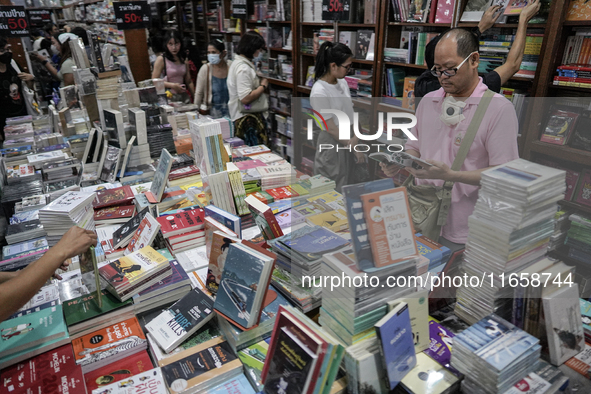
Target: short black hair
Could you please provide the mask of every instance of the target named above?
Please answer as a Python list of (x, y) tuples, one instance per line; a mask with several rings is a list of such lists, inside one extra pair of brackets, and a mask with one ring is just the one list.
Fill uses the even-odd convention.
[(463, 28), (453, 28), (444, 33), (441, 39), (453, 38), (455, 37), (457, 45), (457, 55), (462, 58), (465, 58), (474, 52), (478, 52), (479, 48), (479, 41), (477, 37), (470, 31)]
[[(40, 44), (40, 48), (43, 49), (47, 50), (47, 51), (51, 51), (51, 47), (52, 43), (50, 39), (44, 38), (43, 38)], [(51, 52), (47, 52), (49, 53)]]
[(238, 45), (236, 49), (236, 53), (244, 56), (249, 59), (251, 59), (254, 57), (254, 53), (260, 49), (264, 49), (266, 46), (264, 39), (260, 34), (254, 31), (248, 31), (242, 36)]
[(215, 38), (211, 40), (209, 40), (211, 41), (207, 44), (212, 46), (221, 53), (222, 52), (226, 49), (224, 43), (221, 39)]
[(0, 36), (0, 49), (4, 48), (4, 47), (9, 44), (8, 43), (7, 39), (4, 37)]
[(53, 27), (58, 25), (51, 22), (50, 22), (46, 24), (43, 29), (47, 34), (51, 34)]
[(76, 35), (82, 39), (85, 46), (90, 46), (87, 33), (85, 29), (79, 26), (74, 28), (71, 31), (71, 33)]

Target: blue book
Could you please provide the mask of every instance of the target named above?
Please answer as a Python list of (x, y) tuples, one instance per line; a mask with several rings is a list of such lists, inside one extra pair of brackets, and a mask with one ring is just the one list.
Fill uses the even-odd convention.
[(373, 258), (366, 223), (364, 216), (363, 204), (360, 195), (391, 189), (395, 187), (393, 180), (389, 178), (361, 184), (344, 186), (342, 189), (344, 195), (352, 241), (357, 262), (357, 267), (363, 271), (374, 267)]
[(221, 315), (242, 328), (248, 329), (258, 324), (263, 307), (262, 306), (269, 284), (274, 264), (274, 258), (241, 244), (231, 244), (227, 255), (215, 302), (214, 307)]
[(64, 320), (62, 305), (57, 305), (46, 309), (9, 320), (0, 323), (0, 331), (1, 335), (0, 346), (0, 368), (4, 368), (26, 359), (30, 358), (32, 353), (39, 354), (59, 346), (70, 341), (66, 324)]
[(406, 303), (402, 302), (397, 305), (385, 316), (375, 324), (376, 334), (381, 344), (380, 350), (386, 369), (389, 386), (390, 389), (394, 389), (398, 384), (416, 365), (416, 356), (408, 306)]
[(297, 230), (277, 239), (281, 243), (309, 260), (316, 260), (320, 258), (325, 254), (339, 249), (349, 245), (349, 241), (344, 238), (325, 228), (320, 226), (308, 226)]
[(282, 212), (291, 209), (294, 204), (293, 203), (290, 199), (284, 199), (282, 200), (274, 201), (274, 202), (267, 204), (269, 208), (271, 208), (273, 214), (281, 213)]
[(219, 222), (233, 231), (237, 234), (241, 235), (241, 218), (217, 207), (213, 205), (209, 205), (204, 207), (205, 215), (211, 217), (215, 220)]

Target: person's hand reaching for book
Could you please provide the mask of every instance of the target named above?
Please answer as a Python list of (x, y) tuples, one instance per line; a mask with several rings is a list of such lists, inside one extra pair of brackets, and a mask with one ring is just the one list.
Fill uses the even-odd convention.
[(488, 8), (484, 13), (478, 25), (478, 29), (481, 34), (492, 27), (496, 22), (502, 14), (500, 11), (501, 7), (499, 5), (495, 5)]
[(519, 17), (520, 22), (524, 22), (526, 23), (530, 21), (539, 11), (541, 6), (541, 4), (540, 0), (529, 0), (528, 3), (522, 10)]
[(75, 256), (77, 256), (87, 251), (90, 246), (95, 246), (97, 243), (97, 236), (95, 232), (83, 229), (77, 226), (74, 226), (66, 233), (56, 245), (55, 248), (61, 252), (64, 261)]

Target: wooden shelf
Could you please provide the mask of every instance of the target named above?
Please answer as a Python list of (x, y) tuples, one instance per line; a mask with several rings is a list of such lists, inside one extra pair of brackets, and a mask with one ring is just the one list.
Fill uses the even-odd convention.
[(569, 208), (577, 211), (582, 212), (589, 214), (591, 214), (591, 207), (587, 206), (574, 202), (562, 200), (563, 201), (559, 201), (559, 204), (565, 208)]
[(338, 26), (341, 27), (351, 27), (370, 28), (375, 28), (376, 26), (376, 24), (365, 24), (347, 23), (338, 23)]
[[(519, 24), (515, 23), (507, 23), (509, 24), (501, 23), (495, 23), (492, 28), (518, 28)], [(459, 22), (457, 27), (462, 27), (466, 28), (473, 27), (477, 27), (479, 23), (475, 22)], [(528, 24), (527, 28), (531, 29), (535, 29), (537, 28), (539, 29), (546, 28), (546, 24), (545, 23), (542, 23), (538, 24)]]
[(302, 26), (313, 26), (326, 27), (330, 27), (334, 26), (332, 22), (328, 23), (324, 22), (303, 22), (299, 24)]
[(588, 21), (564, 21), (563, 25), (566, 26), (591, 26), (591, 20), (586, 20)]
[(311, 87), (309, 87), (302, 85), (298, 85), (296, 89), (297, 91), (301, 93), (310, 94), (311, 92)]
[(433, 27), (440, 27), (451, 28), (451, 24), (445, 23), (423, 23), (403, 22), (388, 22), (388, 25), (393, 26), (412, 26)]
[(273, 78), (267, 77), (261, 75), (262, 78), (266, 78), (269, 82), (269, 83), (285, 87), (293, 90), (294, 84), (289, 82)]
[(402, 67), (413, 68), (426, 70), (427, 68), (428, 67), (424, 65), (410, 64), (406, 63), (388, 62), (384, 62), (386, 65)]
[(276, 48), (269, 47), (267, 48), (270, 52), (271, 51), (279, 52), (292, 53), (292, 50), (290, 49)]
[(371, 60), (357, 59), (353, 59), (352, 63), (367, 64), (373, 65), (375, 61)]
[(523, 77), (514, 76), (509, 79), (515, 81), (533, 82), (534, 80), (534, 78), (531, 78)]
[(533, 141), (530, 147), (532, 151), (563, 160), (577, 163), (583, 165), (591, 165), (591, 152), (573, 148), (568, 146), (551, 144), (539, 141)]
[(302, 55), (310, 57), (314, 57), (315, 59), (316, 55), (314, 54), (313, 54), (301, 52), (301, 56)]

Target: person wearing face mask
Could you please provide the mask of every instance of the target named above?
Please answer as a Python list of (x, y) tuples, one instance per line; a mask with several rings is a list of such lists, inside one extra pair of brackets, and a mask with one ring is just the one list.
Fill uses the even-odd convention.
[(32, 88), (34, 79), (33, 75), (25, 73), (17, 72), (12, 65), (13, 54), (7, 40), (3, 37), (0, 37), (0, 129), (1, 139), (0, 143), (4, 142), (4, 128), (7, 118), (18, 116), (27, 115), (26, 104), (22, 89), (22, 82), (25, 81), (31, 89)]
[(190, 76), (190, 71), (186, 61), (186, 55), (182, 47), (182, 40), (178, 32), (174, 31), (168, 31), (164, 39), (165, 47), (163, 55), (157, 58), (154, 64), (154, 68), (152, 74), (152, 78), (163, 78), (165, 82), (165, 88), (172, 90), (175, 94), (189, 93), (192, 97), (195, 91), (193, 83)]
[(204, 64), (199, 71), (197, 78), (196, 94), (194, 103), (198, 106), (201, 113), (205, 113), (209, 112), (214, 118), (229, 116), (228, 105), (229, 97), (227, 83), (228, 70), (233, 61), (226, 61), (226, 52), (224, 42), (218, 39), (213, 39), (208, 46), (208, 64)]
[[(248, 31), (242, 37), (236, 49), (236, 57), (228, 69), (227, 84), (229, 97), (228, 106), (230, 116), (235, 124), (235, 135), (244, 140), (247, 145), (269, 144), (269, 139), (266, 133), (266, 119), (268, 107), (268, 99), (265, 94), (269, 84), (267, 78), (259, 78), (256, 72), (255, 63), (259, 63), (266, 48), (265, 41), (261, 35), (253, 31)], [(260, 112), (243, 112), (245, 106), (260, 109)]]
[[(351, 49), (344, 44), (326, 41), (320, 47), (316, 56), (315, 71), (315, 81), (310, 92), (310, 102), (312, 109), (318, 112), (324, 109), (335, 109), (346, 113), (351, 121), (354, 119), (354, 110), (349, 87), (345, 79), (352, 65), (353, 57)], [(323, 175), (335, 181), (337, 191), (341, 191), (342, 186), (351, 183), (352, 167), (356, 161), (360, 163), (365, 162), (365, 155), (359, 152), (353, 153), (343, 149), (337, 151), (332, 149), (316, 152), (314, 163), (314, 173)], [(355, 146), (358, 142), (357, 136), (345, 142), (339, 139), (339, 125), (338, 118), (333, 114), (322, 114), (326, 122), (326, 130), (321, 130), (318, 135), (316, 146), (323, 144), (329, 144), (333, 146)]]
[[(438, 78), (441, 88), (426, 95), (419, 104), (416, 111), (417, 125), (410, 131), (418, 140), (408, 140), (405, 147), (407, 153), (425, 160), (432, 165), (426, 169), (405, 168), (414, 176), (416, 184), (443, 186), (445, 181), (453, 182), (451, 193), (451, 203), (446, 223), (442, 228), (439, 242), (453, 250), (462, 249), (468, 234), (468, 218), (472, 213), (477, 200), (481, 174), (484, 170), (513, 160), (518, 158), (517, 136), (518, 132), (518, 122), (514, 107), (507, 99), (498, 94), (494, 94), (478, 127), (474, 139), (469, 148), (466, 158), (458, 171), (450, 170), (481, 99), (488, 90), (481, 77), (478, 76), (479, 44), (478, 40), (472, 32), (459, 28), (453, 28), (443, 35), (435, 49), (433, 74)], [(381, 164), (386, 174), (392, 177), (396, 172), (395, 167)]]

